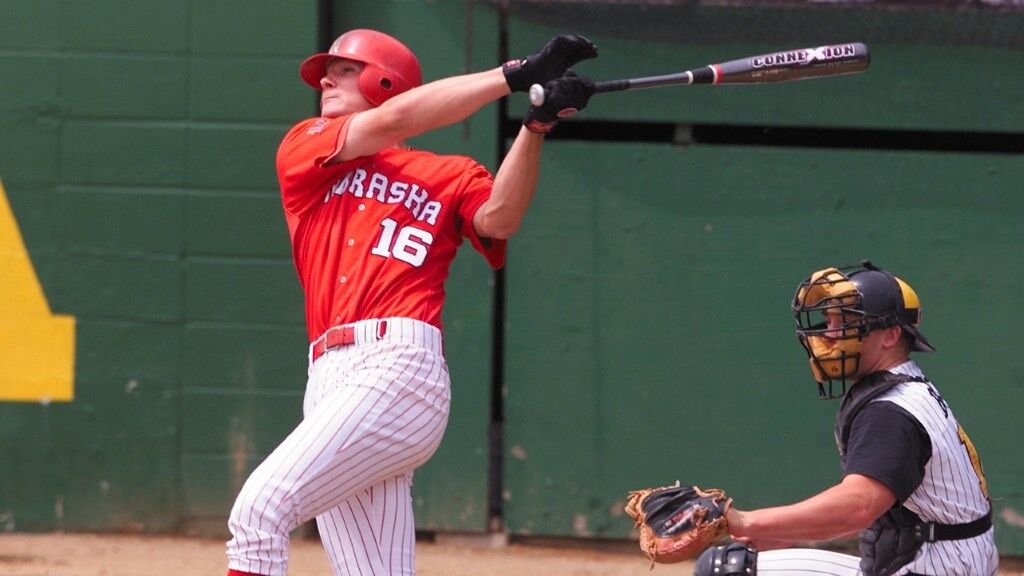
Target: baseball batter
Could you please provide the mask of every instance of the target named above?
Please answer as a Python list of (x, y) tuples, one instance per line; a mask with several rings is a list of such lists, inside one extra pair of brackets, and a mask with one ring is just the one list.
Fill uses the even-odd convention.
[[(935, 350), (919, 330), (921, 306), (917, 295), (906, 282), (867, 261), (858, 266), (817, 271), (799, 285), (793, 303), (798, 338), (806, 350), (822, 398), (843, 398), (836, 419), (835, 434), (844, 476), (839, 484), (797, 504), (749, 511), (730, 509), (726, 516), (732, 538), (756, 547), (757, 574), (910, 575), (992, 575), (997, 572), (998, 556), (994, 541), (988, 487), (977, 452), (941, 395), (909, 355), (911, 351), (930, 352)], [(740, 567), (750, 555), (744, 546), (710, 548), (698, 561), (697, 574), (732, 574), (712, 567), (733, 564)], [(836, 539), (859, 533), (861, 558), (820, 550), (780, 549), (795, 542)]]
[[(414, 469), (426, 462), (440, 443), (449, 413), (449, 376), (443, 353), (441, 322), (445, 279), (457, 249), (465, 238), (495, 268), (503, 266), (506, 241), (518, 228), (535, 191), (542, 141), (557, 120), (586, 107), (594, 82), (567, 72), (569, 66), (596, 55), (596, 46), (580, 36), (558, 36), (533, 55), (488, 71), (447, 78), (421, 86), (420, 66), (414, 54), (398, 40), (374, 30), (353, 30), (339, 37), (326, 52), (309, 57), (299, 68), (302, 80), (321, 91), (321, 116), (299, 122), (285, 136), (278, 150), (277, 171), (295, 265), (305, 294), (309, 350), (309, 375), (301, 423), (254, 471), (238, 494), (228, 522), (232, 537), (227, 546), (229, 575), (285, 575), (289, 557), (289, 532), (314, 516), (335, 574), (384, 575), (414, 573), (414, 526), (410, 489)], [(437, 155), (405, 147), (404, 139), (466, 119), (486, 104), (514, 92), (526, 92), (532, 84), (543, 84), (548, 100), (527, 112), (523, 126), (495, 176), (469, 157)]]

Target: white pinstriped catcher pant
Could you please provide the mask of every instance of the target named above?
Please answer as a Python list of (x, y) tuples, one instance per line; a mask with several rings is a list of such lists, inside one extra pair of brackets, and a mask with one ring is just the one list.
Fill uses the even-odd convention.
[(330, 350), (311, 365), (304, 401), (304, 420), (254, 471), (239, 493), (228, 521), (233, 538), (227, 543), (230, 569), (272, 576), (283, 576), (287, 571), (289, 532), (314, 516), (335, 574), (385, 575), (414, 573), (414, 523), (410, 490), (413, 470), (426, 462), (438, 447), (447, 423), (450, 399), (449, 373), (442, 355), (441, 331), (420, 321), (389, 317), (386, 335), (378, 339), (378, 320), (355, 322), (356, 343)]
[(758, 556), (758, 563), (757, 574), (761, 576), (860, 576), (859, 564), (860, 558), (853, 556), (830, 551), (805, 548), (787, 548), (760, 552)]

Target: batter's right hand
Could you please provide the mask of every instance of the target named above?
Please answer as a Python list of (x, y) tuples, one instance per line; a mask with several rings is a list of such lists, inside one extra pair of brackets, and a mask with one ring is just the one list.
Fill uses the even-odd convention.
[(568, 69), (580, 61), (597, 57), (597, 46), (585, 37), (576, 35), (561, 35), (555, 37), (536, 53), (524, 59), (511, 60), (502, 66), (506, 80), (512, 92), (527, 92), (533, 84), (543, 84), (563, 76)]
[(539, 106), (531, 106), (523, 120), (523, 124), (532, 132), (546, 134), (554, 127), (558, 120), (572, 115), (585, 108), (595, 89), (595, 84), (590, 78), (579, 76), (570, 69), (562, 77), (549, 81), (544, 85), (545, 97), (543, 104)]

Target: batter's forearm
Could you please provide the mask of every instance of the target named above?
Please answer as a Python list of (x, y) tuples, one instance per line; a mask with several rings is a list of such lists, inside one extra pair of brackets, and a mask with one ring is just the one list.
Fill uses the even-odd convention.
[(378, 107), (355, 115), (350, 122), (348, 133), (338, 160), (344, 160), (369, 155), (413, 137), (466, 119), (487, 104), (507, 95), (510, 91), (500, 67), (488, 71), (451, 77), (435, 81), (395, 96)]
[(505, 157), (495, 176), (495, 180), (490, 197), (477, 212), (473, 221), (477, 234), (484, 237), (499, 239), (506, 239), (512, 236), (518, 229), (535, 193), (539, 172), (540, 157), (544, 137), (521, 127), (520, 132)]
[(386, 103), (382, 107), (392, 104), (399, 109), (404, 137), (410, 137), (464, 120), (486, 105), (502, 97), (509, 95), (510, 91), (500, 67), (488, 71), (447, 78), (430, 83), (422, 87), (399, 96)]

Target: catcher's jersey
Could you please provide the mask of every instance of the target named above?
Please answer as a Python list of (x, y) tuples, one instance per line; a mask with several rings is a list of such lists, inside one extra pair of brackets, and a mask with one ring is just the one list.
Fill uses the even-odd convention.
[[(989, 509), (987, 485), (976, 451), (945, 402), (931, 383), (908, 382), (896, 386), (872, 402), (894, 402), (921, 423), (931, 442), (931, 457), (925, 466), (923, 480), (903, 504), (924, 520), (948, 524), (960, 524), (972, 521), (984, 515)], [(998, 555), (994, 542), (993, 528), (984, 534), (970, 539), (924, 543), (914, 560), (899, 570), (896, 574), (916, 573), (923, 574), (991, 575), (997, 573)], [(911, 360), (889, 371), (898, 374), (925, 378), (917, 364)]]
[(307, 329), (311, 341), (333, 326), (371, 318), (404, 317), (422, 321), (440, 328), (445, 283), (451, 261), (465, 236), (495, 269), (504, 264), (505, 241), (478, 238), (472, 222), (475, 212), (489, 197), (494, 181), (487, 169), (465, 156), (441, 156), (419, 150), (388, 148), (374, 155), (337, 163), (327, 163), (343, 146), (350, 116), (339, 118), (311, 118), (296, 124), (285, 136), (277, 153), (277, 171), (296, 268), (305, 294)]

